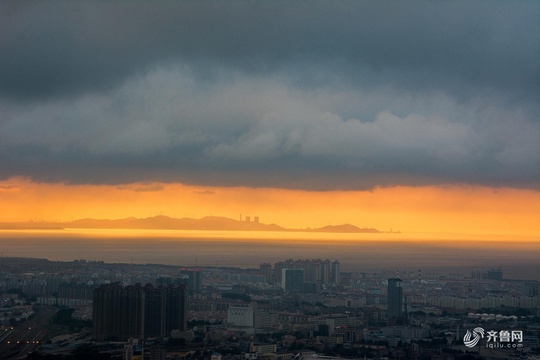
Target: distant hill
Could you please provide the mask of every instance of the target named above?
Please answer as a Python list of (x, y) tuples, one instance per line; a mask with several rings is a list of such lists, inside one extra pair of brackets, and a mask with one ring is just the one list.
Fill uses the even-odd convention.
[(131, 217), (129, 218), (113, 220), (101, 219), (80, 219), (69, 223), (65, 223), (63, 227), (76, 228), (93, 228), (116, 229), (124, 228), (125, 229), (154, 229), (177, 230), (219, 230), (242, 231), (288, 231), (286, 229), (274, 224), (267, 224), (251, 221), (252, 222), (234, 220), (229, 218), (213, 216), (208, 216), (200, 219), (186, 218), (173, 218), (161, 215), (159, 216), (139, 219)]
[(265, 224), (253, 221), (240, 221), (224, 217), (212, 216), (204, 217), (200, 219), (186, 218), (173, 218), (161, 215), (147, 218), (139, 218), (131, 217), (120, 219), (94, 219), (90, 218), (80, 219), (69, 222), (56, 223), (36, 222), (0, 223), (0, 229), (48, 229), (79, 228), (102, 229), (142, 229), (185, 230), (208, 230), (245, 231), (282, 231), (297, 232), (301, 231), (316, 232), (341, 233), (379, 233), (379, 230), (371, 228), (360, 228), (350, 224), (336, 225), (313, 229), (287, 229), (275, 224)]
[(344, 224), (342, 225), (329, 225), (324, 227), (311, 230), (311, 231), (318, 232), (322, 232), (343, 233), (380, 233), (380, 231), (376, 229), (372, 228), (360, 228), (356, 226), (349, 224)]

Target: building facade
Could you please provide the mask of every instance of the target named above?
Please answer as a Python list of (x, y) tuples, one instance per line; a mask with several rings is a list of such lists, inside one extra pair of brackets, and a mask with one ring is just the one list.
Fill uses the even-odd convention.
[(254, 308), (250, 306), (230, 306), (228, 309), (227, 318), (227, 322), (232, 325), (236, 326), (245, 327), (254, 327)]
[(93, 299), (93, 336), (96, 341), (113, 340), (142, 339), (150, 337), (160, 337), (169, 336), (172, 329), (184, 331), (187, 327), (187, 294), (185, 286), (154, 287), (150, 284), (144, 287), (137, 285), (124, 287), (118, 284), (111, 284), (102, 286), (94, 290)]
[(304, 269), (282, 269), (282, 287), (284, 291), (301, 292), (303, 291), (304, 283)]
[(387, 305), (387, 318), (401, 318), (403, 314), (403, 295), (402, 280), (398, 278), (392, 278), (388, 280)]

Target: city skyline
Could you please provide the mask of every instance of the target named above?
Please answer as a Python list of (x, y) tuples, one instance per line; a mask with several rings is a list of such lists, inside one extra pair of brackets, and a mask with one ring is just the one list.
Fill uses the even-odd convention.
[(162, 216), (200, 218), (213, 215), (236, 219), (243, 213), (291, 228), (321, 227), (346, 223), (385, 231), (480, 234), (527, 239), (540, 235), (538, 212), (540, 205), (540, 87), (540, 26), (536, 16), (540, 11), (540, 3), (495, 1), (397, 3), (372, 1), (295, 3), (212, 1), (191, 3), (109, 2), (0, 3), (0, 68), (0, 208), (0, 222), (33, 221), (67, 221), (83, 218), (114, 218)]
[[(367, 268), (363, 271), (340, 271), (340, 261), (305, 257), (297, 260), (281, 258), (274, 263), (260, 263), (258, 268), (241, 268), (230, 266), (204, 266), (195, 268), (161, 264), (141, 264), (80, 260), (65, 262), (31, 258), (2, 258), (0, 264), (2, 305), (0, 309), (0, 320), (2, 328), (1, 353), (20, 358), (31, 353), (46, 354), (53, 359), (63, 359), (71, 353), (74, 360), (89, 352), (104, 354), (104, 359), (119, 357), (130, 360), (140, 359), (143, 354), (154, 353), (149, 358), (162, 360), (180, 351), (206, 350), (206, 356), (194, 357), (208, 359), (211, 353), (229, 360), (245, 359), (247, 355), (273, 353), (292, 360), (298, 353), (316, 359), (322, 354), (340, 353), (354, 359), (369, 358), (374, 360), (397, 351), (408, 354), (405, 359), (421, 359), (434, 353), (445, 353), (449, 359), (468, 359), (477, 352), (475, 359), (486, 359), (486, 352), (500, 359), (514, 358), (518, 353), (538, 354), (540, 341), (538, 334), (540, 295), (540, 281), (509, 277), (500, 269), (472, 269), (468, 274), (442, 273), (418, 270), (395, 272)], [(470, 343), (472, 329), (500, 335), (500, 340), (493, 337)], [(515, 334), (513, 340), (504, 340), (507, 333)]]

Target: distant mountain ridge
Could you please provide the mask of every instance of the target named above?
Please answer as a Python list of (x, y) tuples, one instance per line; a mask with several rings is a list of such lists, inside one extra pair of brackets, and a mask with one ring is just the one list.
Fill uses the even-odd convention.
[(275, 224), (266, 224), (255, 221), (241, 221), (219, 216), (208, 216), (200, 219), (188, 218), (173, 218), (162, 215), (145, 218), (139, 218), (131, 217), (120, 219), (96, 219), (90, 218), (80, 219), (69, 222), (56, 223), (38, 222), (0, 223), (0, 229), (50, 229), (73, 228), (108, 229), (142, 229), (185, 230), (207, 230), (244, 231), (272, 231), (295, 232), (301, 231), (316, 232), (345, 233), (380, 233), (379, 230), (371, 228), (360, 228), (350, 224), (336, 225), (331, 225), (320, 228), (308, 229), (288, 229)]
[(102, 228), (149, 229), (182, 230), (224, 230), (239, 231), (243, 230), (264, 231), (286, 231), (286, 229), (274, 224), (265, 224), (254, 222), (240, 221), (224, 217), (208, 216), (200, 219), (186, 218), (173, 218), (166, 216), (160, 215), (147, 218), (136, 218), (132, 217), (123, 219), (110, 220), (92, 219), (82, 219), (67, 223), (63, 226), (73, 228)]
[(351, 233), (355, 233), (359, 232), (364, 233), (379, 233), (380, 231), (376, 229), (372, 228), (359, 228), (356, 226), (349, 224), (345, 224), (341, 225), (330, 225), (320, 228), (312, 230), (318, 232)]

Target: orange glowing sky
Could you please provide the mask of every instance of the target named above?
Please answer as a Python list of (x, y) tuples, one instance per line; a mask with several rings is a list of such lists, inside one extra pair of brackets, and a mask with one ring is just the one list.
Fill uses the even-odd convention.
[(371, 191), (328, 191), (324, 192), (259, 188), (231, 187), (204, 187), (159, 183), (140, 183), (121, 185), (73, 185), (36, 183), (24, 178), (12, 178), (0, 182), (0, 221), (64, 221), (89, 217), (100, 218), (148, 217), (162, 214), (174, 217), (188, 217), (199, 218), (210, 215), (239, 219), (240, 215), (247, 216), (259, 216), (262, 223), (274, 223), (291, 228), (318, 227), (348, 223), (361, 227), (373, 227), (383, 231), (420, 232), (433, 232), (509, 234), (535, 236), (540, 234), (540, 192), (506, 188), (468, 187), (399, 187), (377, 188)]

